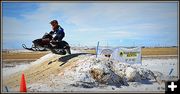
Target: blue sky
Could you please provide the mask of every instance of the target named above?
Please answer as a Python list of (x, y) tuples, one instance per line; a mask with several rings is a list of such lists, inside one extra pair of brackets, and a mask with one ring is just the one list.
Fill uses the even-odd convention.
[(60, 2), (58, 3), (47, 3), (40, 2), (36, 3), (30, 2), (17, 2), (19, 3), (11, 2), (3, 2), (2, 12), (3, 14), (3, 48), (5, 49), (9, 48), (13, 49), (22, 48), (21, 44), (25, 43), (27, 46), (31, 46), (33, 39), (41, 38), (44, 33), (51, 31), (51, 27), (49, 23), (52, 19), (57, 19), (62, 27), (64, 28), (66, 34), (64, 40), (66, 40), (70, 45), (75, 46), (79, 45), (84, 46), (95, 46), (99, 40), (101, 47), (102, 45), (106, 46), (107, 44), (113, 46), (167, 46), (177, 46), (178, 39), (177, 20), (177, 3), (149, 3), (151, 2), (143, 3), (126, 3), (122, 2), (114, 3), (71, 3)]

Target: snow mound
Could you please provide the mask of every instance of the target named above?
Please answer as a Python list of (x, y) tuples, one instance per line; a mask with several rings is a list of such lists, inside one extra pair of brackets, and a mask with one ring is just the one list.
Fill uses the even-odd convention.
[(150, 80), (154, 80), (159, 81), (155, 79), (158, 77), (156, 76), (163, 76), (161, 75), (156, 75), (150, 70), (141, 68), (137, 68), (132, 66), (128, 64), (123, 63), (114, 61), (102, 56), (101, 56), (97, 59), (96, 60), (95, 55), (92, 55), (89, 54), (85, 55), (81, 55), (76, 58), (77, 60), (74, 64), (68, 67), (63, 71), (60, 72), (59, 75), (62, 79), (66, 79), (68, 83), (72, 86), (78, 87), (89, 88), (97, 87), (101, 85), (109, 85), (119, 87), (123, 86), (127, 86), (129, 85), (128, 82), (138, 82), (143, 83), (150, 82)]
[(126, 72), (125, 70), (126, 77), (128, 81), (140, 81), (141, 78), (140, 77), (139, 71), (138, 73), (137, 70), (131, 67), (127, 67)]

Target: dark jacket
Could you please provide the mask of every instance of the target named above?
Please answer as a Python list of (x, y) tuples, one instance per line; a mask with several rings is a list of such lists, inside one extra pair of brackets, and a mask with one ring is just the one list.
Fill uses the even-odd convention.
[(58, 41), (56, 40), (61, 41), (64, 37), (65, 35), (64, 30), (60, 25), (57, 30), (53, 31), (50, 32), (51, 35), (56, 34), (54, 38), (52, 39), (54, 40)]

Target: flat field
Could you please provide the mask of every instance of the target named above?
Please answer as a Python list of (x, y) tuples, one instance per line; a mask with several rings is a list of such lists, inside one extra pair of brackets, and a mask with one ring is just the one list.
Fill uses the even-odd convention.
[[(17, 59), (16, 60), (20, 59), (19, 60), (21, 59), (24, 60), (29, 60), (27, 59), (32, 60), (34, 59), (35, 60), (47, 54), (48, 53), (50, 52), (48, 51), (44, 51), (46, 52), (21, 52), (13, 53), (15, 52), (6, 53), (2, 53), (2, 59), (5, 60), (9, 60), (9, 59), (13, 60)], [(178, 48), (142, 48), (142, 56), (155, 55), (171, 55), (169, 56), (173, 55), (177, 55), (178, 53)], [(95, 54), (95, 50), (84, 50), (84, 52), (92, 53)]]

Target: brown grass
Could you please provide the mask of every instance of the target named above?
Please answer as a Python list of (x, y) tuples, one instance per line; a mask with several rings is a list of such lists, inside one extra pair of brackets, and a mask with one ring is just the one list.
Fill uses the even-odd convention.
[[(177, 55), (178, 53), (178, 48), (142, 48), (142, 56), (151, 55)], [(94, 54), (97, 52), (94, 50), (86, 50), (86, 52)]]
[(46, 52), (23, 52), (19, 53), (2, 53), (2, 59), (37, 59), (45, 55), (46, 54), (48, 53)]
[[(8, 59), (37, 59), (43, 56), (48, 53), (50, 52), (22, 52), (20, 53), (4, 53), (2, 54), (2, 58), (3, 60)], [(142, 56), (151, 55), (177, 55), (178, 53), (178, 48), (142, 48)], [(85, 52), (95, 54), (95, 50), (85, 50)]]
[(142, 51), (142, 56), (149, 55), (177, 55), (178, 53), (178, 48), (143, 48)]

